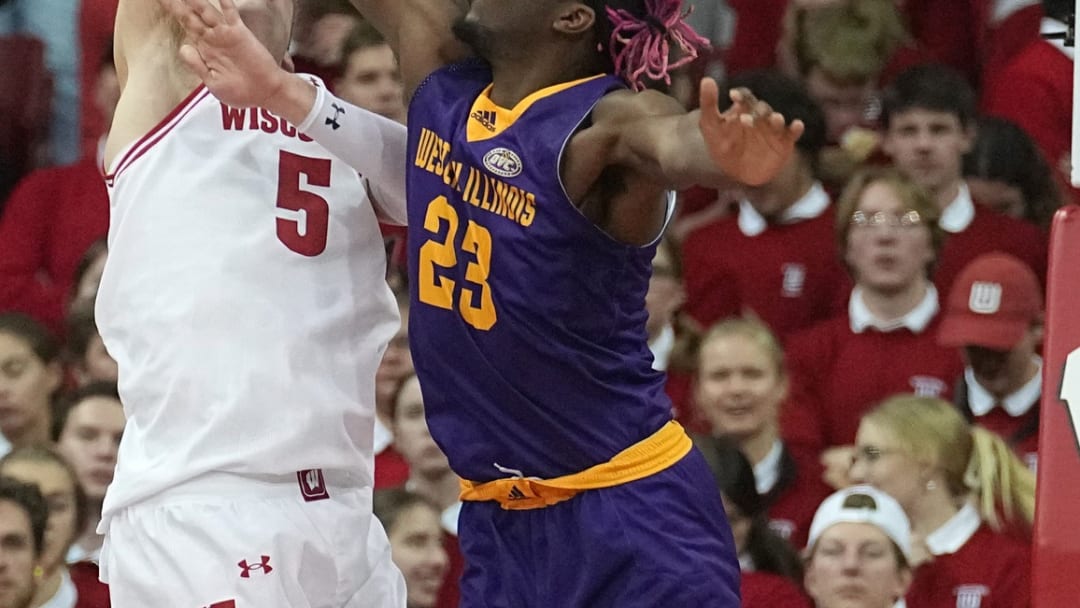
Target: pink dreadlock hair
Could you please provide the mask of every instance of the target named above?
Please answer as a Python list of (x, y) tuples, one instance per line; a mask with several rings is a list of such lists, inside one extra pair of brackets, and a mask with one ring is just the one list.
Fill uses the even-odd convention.
[[(681, 0), (645, 0), (645, 16), (636, 15), (625, 9), (605, 6), (607, 17), (612, 26), (609, 45), (609, 52), (614, 63), (615, 73), (625, 79), (636, 92), (645, 88), (645, 79), (671, 84), (670, 72), (698, 58), (698, 50), (710, 48), (709, 41), (697, 33), (685, 20), (692, 7), (685, 13), (681, 12)], [(671, 63), (669, 58), (672, 40), (677, 44), (683, 57)]]

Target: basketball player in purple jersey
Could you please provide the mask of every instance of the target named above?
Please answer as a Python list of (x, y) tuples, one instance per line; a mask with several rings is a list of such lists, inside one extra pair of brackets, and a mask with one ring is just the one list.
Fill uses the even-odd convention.
[[(404, 222), (404, 126), (338, 101), (337, 125), (349, 124), (361, 149), (330, 151), (307, 133), (335, 127), (322, 119), (226, 105), (179, 61), (182, 28), (153, 0), (120, 0), (115, 33), (116, 57), (122, 92), (106, 148), (110, 202), (109, 256), (97, 298), (97, 319), (106, 348), (118, 363), (120, 392), (127, 416), (116, 472), (105, 498), (101, 531), (106, 534), (100, 566), (115, 608), (194, 608), (405, 607), (404, 581), (391, 561), (387, 537), (372, 513), (374, 402), (374, 375), (385, 346), (399, 325), (394, 299), (385, 282), (385, 257), (376, 214)], [(257, 36), (250, 39), (277, 65), (285, 58), (294, 10), (294, 0), (241, 0), (240, 11)], [(313, 100), (324, 87), (315, 77), (301, 78)]]
[[(699, 39), (682, 19), (679, 0), (472, 1), (466, 11), (445, 0), (353, 1), (398, 49), (410, 104), (408, 163), (409, 259), (412, 293), (410, 337), (431, 430), (463, 482), (460, 538), (467, 565), (461, 584), (463, 607), (738, 606), (738, 566), (714, 479), (680, 427), (673, 422), (661, 375), (651, 369), (644, 303), (655, 246), (672, 214), (672, 189), (692, 185), (762, 184), (780, 168), (804, 127), (790, 124), (746, 91), (733, 92), (733, 109), (719, 113), (717, 84), (703, 81), (700, 112), (685, 113), (670, 97), (643, 89), (643, 79), (666, 79), (668, 70), (693, 57)], [(200, 0), (162, 0), (180, 19), (192, 40), (182, 56), (215, 93), (240, 105), (260, 104), (275, 112), (334, 114), (331, 98), (303, 95), (303, 83), (282, 71), (253, 44), (226, 0), (221, 13)], [(669, 46), (678, 45), (685, 59), (668, 64)], [(341, 136), (328, 132), (315, 135), (336, 141)]]

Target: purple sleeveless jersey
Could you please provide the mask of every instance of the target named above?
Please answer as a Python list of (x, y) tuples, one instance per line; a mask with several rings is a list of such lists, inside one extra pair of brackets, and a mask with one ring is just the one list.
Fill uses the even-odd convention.
[(410, 103), (408, 161), (409, 277), (411, 289), (410, 336), (412, 355), (422, 388), (430, 430), (459, 475), (478, 482), (507, 476), (506, 469), (544, 478), (574, 473), (603, 461), (659, 429), (671, 416), (671, 405), (664, 391), (664, 375), (652, 369), (646, 334), (644, 304), (655, 246), (639, 247), (618, 243), (583, 216), (567, 197), (560, 178), (560, 164), (567, 141), (588, 119), (594, 105), (604, 94), (624, 86), (620, 79), (608, 75), (551, 87), (526, 98), (512, 111), (495, 107), (485, 95), (492, 75), (486, 63), (471, 61), (441, 69), (427, 78)]

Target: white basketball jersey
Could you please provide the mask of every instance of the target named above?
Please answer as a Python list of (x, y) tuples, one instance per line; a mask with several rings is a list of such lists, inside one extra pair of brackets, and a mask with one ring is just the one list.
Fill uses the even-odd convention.
[(351, 471), (370, 484), (373, 474), (374, 375), (386, 345), (399, 326), (396, 303), (385, 281), (385, 253), (374, 211), (358, 173), (284, 121), (264, 110), (227, 108), (201, 87), (148, 134), (118, 157), (108, 178), (111, 206), (108, 259), (97, 298), (97, 320), (103, 340), (119, 366), (119, 388), (127, 418), (115, 476), (105, 501), (105, 515), (204, 473), (285, 474), (312, 468)]

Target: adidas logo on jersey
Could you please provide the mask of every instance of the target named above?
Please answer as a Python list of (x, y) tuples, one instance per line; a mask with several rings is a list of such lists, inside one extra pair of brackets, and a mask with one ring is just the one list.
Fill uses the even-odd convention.
[(477, 110), (471, 114), (471, 118), (475, 120), (485, 127), (488, 131), (492, 132), (496, 131), (496, 112), (494, 111)]
[(511, 489), (507, 498), (512, 501), (515, 500), (522, 500), (528, 497), (515, 485)]

